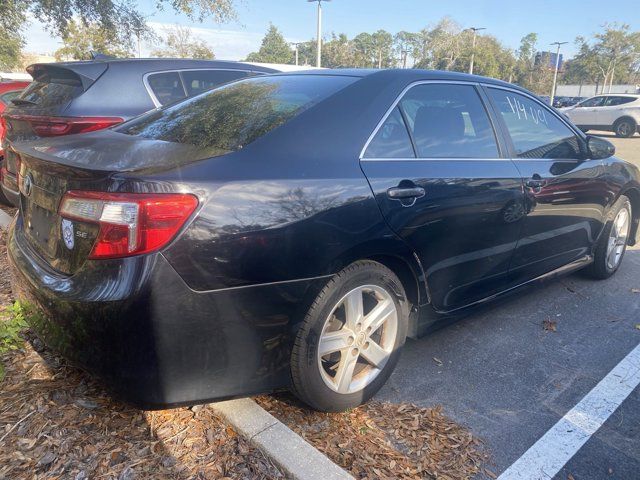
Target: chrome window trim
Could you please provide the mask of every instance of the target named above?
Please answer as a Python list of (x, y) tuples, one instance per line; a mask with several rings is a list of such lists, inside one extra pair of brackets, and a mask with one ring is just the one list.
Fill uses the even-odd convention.
[(400, 158), (396, 157), (384, 158), (373, 157), (369, 158), (361, 158), (360, 162), (387, 162), (391, 161), (396, 162), (437, 162), (466, 161), (470, 162), (485, 161), (493, 161), (512, 162), (511, 158), (493, 157), (424, 157)]
[(177, 73), (180, 79), (185, 95), (188, 97), (183, 78), (182, 77), (181, 72), (201, 71), (234, 71), (248, 73), (262, 73), (254, 70), (246, 69), (213, 68), (190, 68), (188, 69), (175, 69), (163, 70), (148, 72), (143, 75), (143, 84), (156, 108), (160, 108), (162, 106), (149, 84), (148, 79), (151, 75), (167, 73)]
[[(484, 158), (472, 157), (468, 157), (464, 158), (460, 157), (454, 158), (450, 157), (426, 158), (422, 158), (418, 157), (406, 159), (394, 158), (365, 158), (364, 155), (370, 143), (396, 107), (409, 90), (417, 86), (425, 84), (443, 84), (466, 85), (477, 87), (482, 86), (482, 83), (475, 81), (449, 80), (419, 80), (412, 83), (405, 87), (397, 97), (378, 123), (373, 131), (368, 138), (364, 146), (361, 150), (359, 157), (359, 161), (367, 161), (371, 160), (376, 161), (418, 160), (420, 161), (427, 160), (485, 160)], [(478, 93), (479, 100), (485, 110), (494, 134), (494, 139), (496, 144), (496, 148), (499, 154), (501, 149), (499, 139), (496, 137), (501, 134), (497, 129), (490, 112), (486, 111), (487, 107), (486, 103), (483, 97)], [(495, 158), (498, 160), (507, 160), (507, 158)]]

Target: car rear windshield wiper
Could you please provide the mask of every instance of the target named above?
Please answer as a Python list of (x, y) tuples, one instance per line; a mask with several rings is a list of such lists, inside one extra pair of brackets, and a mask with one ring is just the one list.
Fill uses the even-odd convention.
[(37, 105), (37, 103), (29, 100), (17, 98), (15, 98), (10, 101), (13, 103), (13, 104), (18, 106), (21, 105)]

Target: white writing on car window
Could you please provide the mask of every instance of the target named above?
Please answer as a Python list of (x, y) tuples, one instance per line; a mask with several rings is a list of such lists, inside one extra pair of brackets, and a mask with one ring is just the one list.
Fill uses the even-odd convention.
[(531, 105), (527, 108), (524, 103), (520, 101), (515, 97), (511, 97), (507, 96), (506, 98), (511, 109), (512, 113), (516, 114), (519, 120), (530, 121), (534, 122), (536, 125), (542, 123), (548, 126), (546, 116), (544, 110), (540, 108), (535, 108)]

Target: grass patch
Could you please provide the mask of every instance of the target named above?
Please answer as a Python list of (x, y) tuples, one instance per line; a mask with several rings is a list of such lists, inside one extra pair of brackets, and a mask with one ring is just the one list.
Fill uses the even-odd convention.
[[(0, 307), (0, 357), (10, 351), (19, 349), (23, 345), (24, 341), (20, 334), (24, 330), (28, 327), (25, 317), (25, 312), (22, 306), (19, 302), (15, 302), (12, 306), (6, 307)], [(5, 378), (5, 368), (0, 358), (0, 382)]]

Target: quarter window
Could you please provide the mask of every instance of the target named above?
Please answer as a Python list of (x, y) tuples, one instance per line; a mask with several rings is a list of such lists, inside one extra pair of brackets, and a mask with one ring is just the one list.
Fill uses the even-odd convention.
[(157, 73), (149, 75), (147, 79), (149, 86), (160, 104), (164, 105), (186, 98), (186, 95), (178, 72), (166, 72), (162, 73)]
[(494, 158), (499, 155), (494, 132), (482, 102), (474, 86), (457, 84), (425, 84), (411, 88), (398, 104), (403, 112), (413, 139), (417, 156), (421, 158)]
[(518, 158), (569, 159), (578, 159), (582, 158), (579, 141), (574, 132), (550, 111), (541, 104), (523, 95), (510, 91), (499, 89), (489, 88), (490, 95), (497, 106), (503, 118), (513, 143)]
[(398, 107), (396, 107), (381, 126), (367, 148), (364, 158), (415, 158), (414, 152), (404, 119)]

